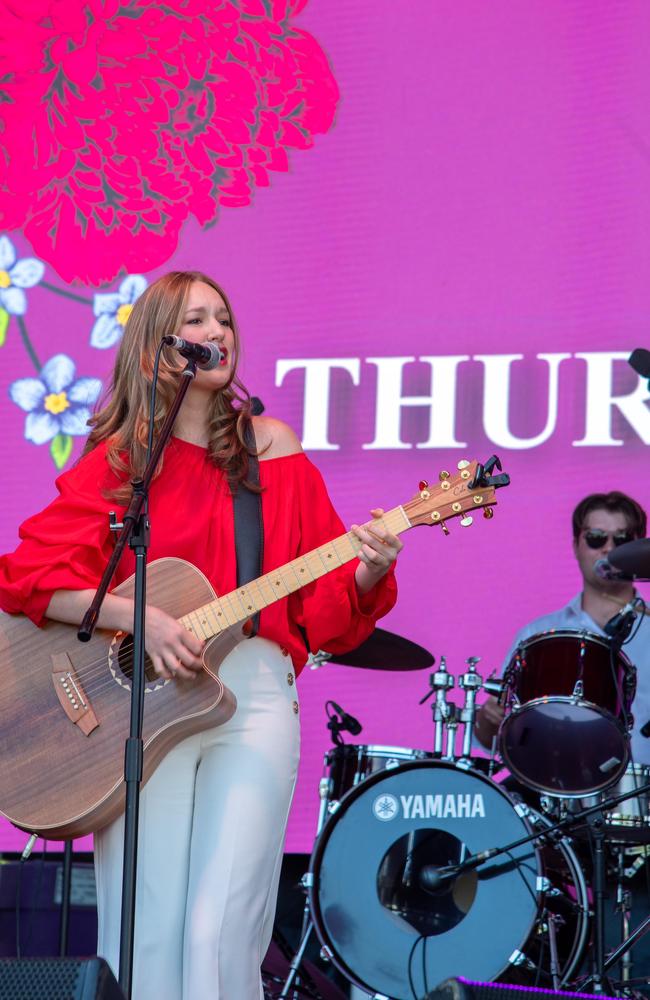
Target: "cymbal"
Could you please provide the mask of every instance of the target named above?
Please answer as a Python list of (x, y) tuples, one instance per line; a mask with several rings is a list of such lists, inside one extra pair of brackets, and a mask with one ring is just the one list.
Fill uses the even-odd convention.
[(432, 666), (435, 661), (433, 655), (423, 647), (398, 635), (379, 628), (376, 628), (369, 638), (350, 652), (333, 654), (325, 653), (316, 655), (322, 660), (362, 668), (403, 671), (425, 669)]
[(643, 538), (628, 542), (616, 547), (607, 555), (607, 561), (622, 572), (637, 579), (650, 579), (650, 538)]

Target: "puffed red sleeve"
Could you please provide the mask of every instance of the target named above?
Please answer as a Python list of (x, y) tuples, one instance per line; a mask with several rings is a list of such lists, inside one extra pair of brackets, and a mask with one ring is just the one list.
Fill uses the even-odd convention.
[[(311, 651), (325, 650), (334, 653), (344, 652), (356, 647), (372, 633), (378, 619), (388, 613), (396, 602), (397, 588), (393, 567), (367, 595), (359, 596), (354, 578), (357, 562), (356, 558), (297, 592), (290, 599), (290, 616), (305, 629)], [(300, 466), (300, 555), (305, 553), (345, 533), (346, 529), (334, 509), (320, 473), (307, 458)]]
[(124, 509), (102, 495), (103, 490), (117, 484), (117, 479), (107, 466), (104, 446), (99, 446), (58, 478), (56, 484), (59, 495), (49, 506), (24, 522), (19, 529), (21, 543), (15, 551), (0, 558), (0, 606), (5, 612), (26, 614), (35, 624), (40, 625), (53, 593), (59, 589), (76, 590), (96, 587), (111, 552), (112, 543), (108, 527), (108, 510), (115, 510), (119, 513)]

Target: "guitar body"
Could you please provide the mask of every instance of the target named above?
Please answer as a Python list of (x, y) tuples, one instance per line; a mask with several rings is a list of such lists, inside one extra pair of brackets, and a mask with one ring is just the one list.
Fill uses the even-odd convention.
[[(71, 839), (100, 829), (124, 811), (124, 749), (130, 726), (130, 662), (124, 635), (98, 630), (88, 644), (76, 639), (77, 627), (48, 621), (41, 629), (24, 616), (0, 613), (0, 794), (2, 812), (16, 827), (54, 839)], [(224, 657), (245, 637), (240, 623), (213, 636), (204, 649), (204, 670), (192, 681), (163, 681), (148, 670), (144, 701), (144, 782), (150, 777), (162, 757), (184, 737), (226, 722), (235, 712), (236, 700), (217, 674)], [(206, 577), (188, 562), (167, 557), (150, 563), (147, 575), (147, 601), (179, 618), (217, 598)], [(133, 596), (133, 576), (114, 590), (117, 595)]]

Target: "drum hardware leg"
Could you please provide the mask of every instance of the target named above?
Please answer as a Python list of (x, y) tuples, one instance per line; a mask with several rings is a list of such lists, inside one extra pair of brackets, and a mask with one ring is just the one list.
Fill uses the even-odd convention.
[[(303, 926), (299, 946), (290, 963), (289, 971), (278, 1000), (285, 1000), (289, 997), (295, 982), (296, 987), (300, 984), (297, 978), (298, 972), (314, 925), (309, 916), (309, 905), (307, 901), (305, 908), (303, 919)], [(298, 996), (295, 992), (294, 998)]]
[(556, 922), (557, 918), (555, 914), (546, 912), (546, 921), (548, 930), (550, 959), (550, 969), (552, 980), (553, 988), (556, 992), (560, 990), (561, 978), (561, 971), (557, 943)]
[(650, 913), (644, 919), (629, 935), (607, 958), (604, 964), (604, 971), (606, 971), (616, 964), (623, 955), (627, 953), (640, 938), (650, 931)]
[(496, 759), (497, 761), (498, 739), (498, 735), (495, 735), (492, 739), (489, 759), (488, 774), (491, 779), (497, 769)]
[[(624, 886), (625, 870), (625, 853), (623, 847), (618, 850), (617, 867), (616, 898), (616, 910), (621, 916), (621, 940), (625, 940), (629, 937), (630, 929), (631, 905), (631, 891)], [(627, 950), (622, 957), (620, 973), (621, 982), (626, 984), (630, 982), (633, 962), (630, 950)]]
[(588, 984), (592, 984), (593, 993), (605, 993), (611, 990), (604, 972), (614, 963), (605, 962), (604, 907), (606, 896), (606, 872), (604, 815), (601, 809), (592, 806), (591, 811), (587, 810), (593, 849), (594, 862), (593, 867), (594, 929), (592, 956), (592, 974), (578, 985), (577, 989), (582, 992)]

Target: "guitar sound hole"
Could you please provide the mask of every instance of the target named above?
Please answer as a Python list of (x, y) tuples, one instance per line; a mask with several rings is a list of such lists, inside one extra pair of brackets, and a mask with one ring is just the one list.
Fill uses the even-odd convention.
[[(120, 669), (126, 678), (131, 682), (133, 677), (133, 664), (134, 643), (133, 636), (130, 634), (125, 637), (120, 645), (117, 658)], [(147, 654), (145, 654), (145, 678), (146, 682), (154, 683), (159, 680), (151, 660)]]

